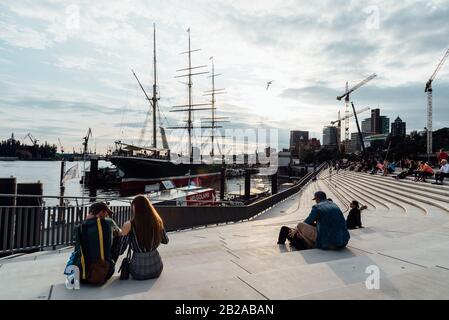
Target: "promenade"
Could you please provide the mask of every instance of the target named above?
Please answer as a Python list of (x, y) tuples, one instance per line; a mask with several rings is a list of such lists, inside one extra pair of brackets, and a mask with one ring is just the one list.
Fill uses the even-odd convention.
[[(72, 248), (67, 248), (56, 251), (48, 251), (0, 260), (0, 299), (230, 299), (448, 299), (449, 293), (449, 185), (439, 186), (409, 181), (397, 181), (389, 177), (344, 171), (329, 178), (329, 171), (324, 170), (316, 181), (309, 183), (305, 189), (250, 221), (169, 233), (170, 243), (159, 248), (165, 268), (158, 279), (139, 282), (134, 280), (120, 281), (118, 273), (107, 284), (100, 288), (84, 286), (79, 290), (66, 290), (63, 270)], [(279, 230), (282, 225), (294, 226), (307, 216), (313, 203), (313, 192), (323, 190), (347, 215), (349, 202), (354, 199), (369, 207), (362, 212), (363, 229), (351, 230), (351, 239), (347, 248), (340, 251), (325, 251), (317, 249), (298, 251), (290, 247), (276, 244)], [(367, 289), (365, 282), (368, 276), (366, 268), (374, 265), (380, 269), (379, 289)]]

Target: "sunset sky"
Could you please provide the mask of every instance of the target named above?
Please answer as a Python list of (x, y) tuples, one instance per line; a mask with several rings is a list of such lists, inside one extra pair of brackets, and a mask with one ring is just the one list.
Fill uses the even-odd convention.
[[(312, 137), (322, 139), (322, 128), (337, 117), (338, 110), (344, 113), (344, 104), (335, 98), (344, 91), (346, 80), (351, 86), (375, 72), (379, 76), (350, 96), (357, 108), (378, 108), (393, 121), (398, 115), (407, 123), (407, 131), (426, 127), (426, 95), (423, 87), (449, 46), (449, 1), (292, 1), (286, 0), (254, 1), (245, 0), (195, 1), (152, 0), (110, 1), (5, 0), (0, 3), (0, 138), (7, 138), (14, 132), (21, 139), (30, 131), (38, 140), (56, 143), (59, 136), (67, 150), (79, 149), (84, 135), (91, 126), (97, 151), (103, 152), (117, 139), (136, 143), (149, 106), (131, 72), (133, 68), (150, 93), (152, 82), (152, 29), (155, 22), (157, 30), (158, 78), (160, 89), (160, 104), (164, 125), (178, 125), (183, 119), (182, 114), (169, 112), (171, 106), (187, 103), (187, 88), (175, 78), (176, 70), (187, 66), (186, 56), (178, 54), (187, 50), (187, 27), (191, 29), (192, 49), (203, 49), (193, 54), (193, 65), (210, 65), (209, 57), (214, 56), (216, 72), (223, 74), (216, 79), (217, 87), (226, 89), (227, 94), (218, 96), (219, 115), (231, 117), (226, 128), (270, 128), (278, 130), (279, 142), (278, 148), (287, 147), (290, 130), (309, 130)], [(449, 62), (442, 69), (434, 83), (434, 130), (449, 125)], [(204, 91), (210, 89), (210, 79), (205, 75), (194, 78), (194, 103), (205, 103)], [(196, 115), (195, 119), (209, 116), (206, 111)], [(360, 120), (370, 116), (367, 112), (360, 115)], [(275, 80), (267, 91), (266, 82)], [(351, 131), (356, 129), (351, 119)]]

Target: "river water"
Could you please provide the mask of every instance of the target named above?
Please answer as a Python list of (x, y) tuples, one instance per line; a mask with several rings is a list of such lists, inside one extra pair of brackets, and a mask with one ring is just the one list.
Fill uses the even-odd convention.
[[(0, 178), (16, 177), (17, 183), (35, 183), (39, 181), (43, 184), (43, 191), (45, 196), (59, 196), (59, 185), (61, 161), (0, 161)], [(70, 196), (77, 197), (89, 195), (89, 191), (83, 188), (79, 178), (65, 182), (65, 196)], [(244, 178), (228, 178), (226, 184), (226, 188), (227, 192), (234, 191), (244, 193)], [(102, 189), (98, 189), (97, 194), (98, 197), (120, 197), (119, 190), (110, 189), (106, 190)], [(80, 176), (82, 174), (83, 166), (83, 161), (78, 162), (66, 162), (66, 170), (78, 164)], [(270, 188), (271, 186), (268, 179), (253, 178), (252, 181), (252, 188), (257, 183), (262, 183)], [(53, 199), (45, 198), (45, 205), (51, 206), (59, 203), (58, 199)], [(99, 167), (112, 167), (111, 163), (104, 161), (99, 161)], [(86, 161), (86, 168), (90, 164)]]

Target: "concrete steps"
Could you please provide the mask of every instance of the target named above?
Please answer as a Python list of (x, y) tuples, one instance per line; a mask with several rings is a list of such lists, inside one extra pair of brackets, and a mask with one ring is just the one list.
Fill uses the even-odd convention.
[[(357, 181), (363, 182), (366, 186), (367, 185), (375, 186), (379, 191), (380, 187), (384, 187), (392, 193), (390, 196), (395, 197), (393, 196), (399, 195), (409, 199), (436, 207), (441, 209), (449, 213), (449, 203), (447, 197), (439, 196), (435, 195), (430, 192), (426, 192), (421, 190), (416, 190), (411, 187), (406, 187), (398, 186), (394, 181), (390, 182), (378, 180), (374, 181), (365, 175), (359, 175), (351, 172), (350, 176)], [(404, 203), (406, 201), (403, 199)]]
[[(71, 250), (23, 256), (0, 262), (0, 299), (206, 299), (361, 299), (422, 299), (448, 297), (449, 291), (449, 259), (449, 217), (442, 208), (432, 205), (438, 200), (433, 198), (423, 199), (430, 191), (421, 186), (415, 191), (410, 183), (397, 183), (402, 189), (395, 193), (395, 180), (387, 181), (388, 178), (341, 171), (330, 180), (324, 171), (315, 182), (311, 183), (302, 191), (250, 221), (169, 233), (170, 241), (168, 245), (161, 245), (159, 250), (164, 263), (164, 270), (160, 278), (146, 281), (119, 281), (117, 272), (111, 281), (101, 288), (84, 287), (76, 292), (65, 289), (63, 269)], [(313, 193), (321, 189), (344, 210), (349, 201), (355, 199), (369, 206), (362, 217), (365, 228), (350, 231), (351, 239), (347, 248), (339, 251), (326, 251), (317, 249), (298, 251), (288, 245), (276, 245), (279, 229), (281, 225), (294, 226), (308, 215), (313, 204)], [(365, 285), (367, 266), (376, 265), (380, 271), (380, 290), (368, 290)], [(436, 213), (431, 215), (423, 214), (429, 210)]]

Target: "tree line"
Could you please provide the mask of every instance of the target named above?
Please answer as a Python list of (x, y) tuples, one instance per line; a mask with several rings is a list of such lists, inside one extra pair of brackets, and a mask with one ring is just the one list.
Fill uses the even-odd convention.
[(46, 142), (43, 144), (28, 145), (24, 144), (17, 140), (8, 139), (0, 142), (0, 157), (17, 157), (22, 160), (45, 159), (58, 159), (56, 154), (57, 150), (57, 146), (55, 144), (51, 145)]

